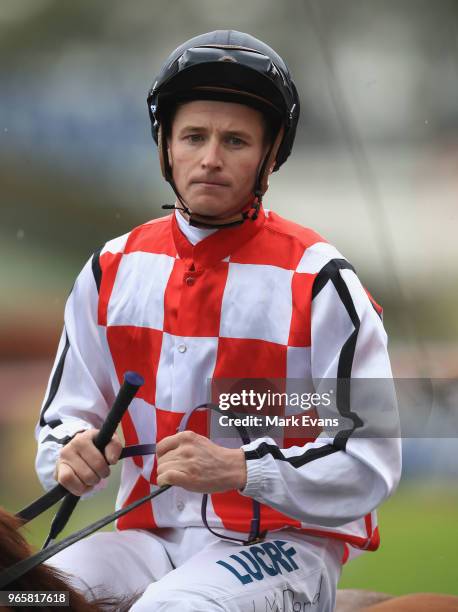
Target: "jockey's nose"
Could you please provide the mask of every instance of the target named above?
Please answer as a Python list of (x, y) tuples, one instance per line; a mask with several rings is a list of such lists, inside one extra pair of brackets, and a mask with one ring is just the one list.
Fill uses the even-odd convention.
[(223, 165), (222, 156), (221, 144), (216, 137), (213, 137), (208, 140), (204, 147), (202, 151), (201, 166), (204, 169), (210, 170), (221, 169)]

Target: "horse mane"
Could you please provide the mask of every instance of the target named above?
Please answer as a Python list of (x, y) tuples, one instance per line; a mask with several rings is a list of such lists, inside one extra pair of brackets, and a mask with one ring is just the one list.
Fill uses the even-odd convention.
[[(65, 575), (54, 568), (41, 563), (18, 579), (9, 584), (5, 590), (14, 591), (34, 590), (41, 591), (69, 591), (69, 609), (75, 612), (98, 612), (110, 610), (114, 612), (125, 612), (130, 609), (136, 597), (122, 599), (105, 597), (88, 602), (82, 594), (70, 586), (66, 580)], [(29, 545), (19, 531), (23, 522), (0, 507), (0, 571), (31, 555), (32, 551)], [(40, 610), (47, 612), (55, 612), (55, 606), (40, 606)], [(29, 610), (30, 606), (14, 606), (11, 610)], [(10, 610), (5, 606), (0, 606), (0, 610)]]

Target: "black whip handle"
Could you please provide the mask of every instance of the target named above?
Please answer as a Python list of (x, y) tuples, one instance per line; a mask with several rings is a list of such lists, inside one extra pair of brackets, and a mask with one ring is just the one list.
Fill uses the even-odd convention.
[[(111, 408), (100, 430), (94, 440), (95, 445), (98, 450), (103, 453), (105, 448), (109, 443), (130, 403), (140, 387), (144, 384), (144, 379), (138, 374), (130, 371), (125, 373), (123, 382)], [(52, 522), (49, 534), (43, 547), (46, 548), (50, 542), (56, 538), (66, 525), (80, 497), (71, 493), (67, 492), (63, 501)]]

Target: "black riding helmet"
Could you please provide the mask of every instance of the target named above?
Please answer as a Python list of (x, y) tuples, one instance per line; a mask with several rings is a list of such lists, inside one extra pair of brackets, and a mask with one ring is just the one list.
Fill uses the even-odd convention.
[[(269, 169), (273, 164), (276, 171), (286, 160), (292, 149), (299, 117), (300, 105), (296, 88), (290, 76), (288, 68), (280, 56), (266, 44), (248, 34), (231, 30), (217, 30), (190, 39), (175, 50), (164, 63), (147, 97), (153, 137), (158, 145), (162, 173), (172, 187), (183, 206), (188, 210), (174, 184), (172, 173), (168, 160), (166, 136), (169, 121), (178, 103), (198, 99), (209, 99), (242, 103), (262, 112), (267, 123), (275, 134), (268, 153), (260, 166), (254, 189), (258, 210), (262, 196), (266, 192)], [(209, 217), (197, 219), (198, 215), (194, 215), (195, 225), (218, 227)], [(245, 214), (231, 224), (244, 222)]]

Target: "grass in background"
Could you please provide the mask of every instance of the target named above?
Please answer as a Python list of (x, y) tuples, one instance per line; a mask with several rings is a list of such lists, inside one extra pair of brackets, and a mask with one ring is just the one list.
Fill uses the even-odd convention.
[(378, 512), (381, 536), (381, 545), (378, 551), (367, 553), (345, 565), (339, 588), (361, 588), (397, 594), (413, 592), (440, 592), (458, 595), (458, 567), (456, 561), (458, 546), (458, 488), (457, 483), (451, 486), (447, 483), (436, 483), (432, 480), (408, 483), (401, 485), (396, 494), (383, 505)]

